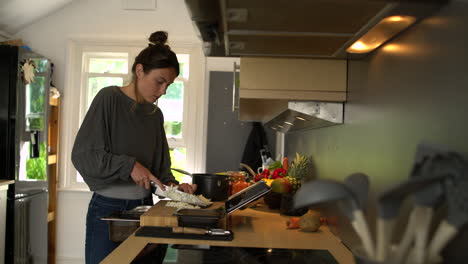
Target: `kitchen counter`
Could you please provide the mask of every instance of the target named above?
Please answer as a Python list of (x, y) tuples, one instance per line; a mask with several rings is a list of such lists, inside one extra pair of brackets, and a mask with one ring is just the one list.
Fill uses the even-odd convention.
[(328, 250), (331, 255), (336, 259), (339, 264), (355, 264), (352, 254), (329, 229), (327, 226), (321, 226), (318, 232), (309, 233), (298, 230), (290, 230), (286, 229), (286, 222), (289, 217), (280, 215), (278, 211), (270, 210), (265, 206), (236, 211), (231, 214), (230, 225), (235, 237), (232, 241), (197, 240), (185, 239), (154, 238), (150, 237), (137, 237), (133, 234), (127, 239), (105, 259), (102, 263), (130, 263), (145, 246), (149, 243), (199, 245), (204, 245), (230, 247), (282, 248), (295, 249), (317, 249)]
[(0, 190), (6, 189), (4, 190), (8, 189), (8, 185), (11, 184), (15, 183), (14, 182), (14, 180), (0, 180)]

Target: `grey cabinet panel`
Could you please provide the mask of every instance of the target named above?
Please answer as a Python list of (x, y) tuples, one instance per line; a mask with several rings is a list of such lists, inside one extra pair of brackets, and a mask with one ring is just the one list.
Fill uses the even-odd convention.
[(209, 75), (210, 86), (209, 87), (209, 97), (208, 116), (207, 139), (206, 172), (216, 172), (230, 170), (238, 170), (248, 136), (252, 128), (251, 122), (242, 122), (238, 120), (238, 112), (232, 112), (232, 90), (233, 76), (232, 72), (225, 72), (211, 71)]

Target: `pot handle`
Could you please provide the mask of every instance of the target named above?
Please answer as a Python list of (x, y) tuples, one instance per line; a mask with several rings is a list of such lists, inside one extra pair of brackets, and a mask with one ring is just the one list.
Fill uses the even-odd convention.
[(175, 168), (171, 168), (171, 170), (178, 172), (183, 174), (188, 175), (192, 177), (192, 174), (188, 172), (181, 169)]
[(250, 166), (244, 163), (240, 163), (240, 166), (246, 168), (252, 176), (252, 180), (255, 178), (256, 174)]

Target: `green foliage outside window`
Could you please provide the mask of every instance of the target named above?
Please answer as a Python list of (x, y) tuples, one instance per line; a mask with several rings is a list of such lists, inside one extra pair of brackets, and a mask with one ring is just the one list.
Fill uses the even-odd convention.
[(185, 77), (184, 73), (185, 75), (184, 67), (185, 63), (181, 62), (179, 64), (179, 76)]
[(28, 158), (26, 161), (26, 178), (28, 179), (41, 180), (46, 180), (46, 175), (47, 173), (46, 168), (47, 164), (46, 157), (46, 144), (45, 142), (41, 142), (39, 148), (40, 146), (39, 150), (40, 154), (38, 158), (29, 158), (30, 153), (30, 149), (28, 147), (28, 152), (27, 156)]
[(36, 64), (35, 71), (36, 72), (38, 73), (47, 72), (48, 68), (48, 60), (46, 59), (33, 59), (35, 66)]
[(91, 59), (89, 65), (89, 72), (96, 73), (127, 73), (128, 70), (127, 65), (127, 61), (124, 59)]
[(44, 119), (43, 115), (45, 111), (45, 82), (46, 78), (43, 76), (35, 76), (34, 80), (35, 81), (26, 86), (29, 92), (30, 96), (30, 106), (27, 110), (27, 115), (34, 114), (40, 114), (40, 117), (36, 116), (32, 117), (29, 117), (29, 129), (34, 130), (44, 130)]
[(181, 136), (182, 122), (174, 121), (165, 121), (164, 123), (164, 127), (166, 135), (173, 136)]
[(176, 81), (168, 87), (168, 88), (165, 95), (160, 98), (163, 99), (175, 99), (182, 100), (183, 98), (183, 89), (184, 87), (183, 82)]
[(102, 88), (115, 85), (116, 86), (122, 86), (123, 82), (123, 78), (119, 77), (92, 77), (88, 79), (88, 109), (93, 99), (96, 95)]

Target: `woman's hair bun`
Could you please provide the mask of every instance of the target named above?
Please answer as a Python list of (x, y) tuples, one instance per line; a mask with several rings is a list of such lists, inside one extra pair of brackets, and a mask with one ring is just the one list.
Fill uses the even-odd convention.
[(167, 41), (168, 37), (168, 33), (164, 31), (159, 31), (152, 33), (148, 40), (149, 40), (151, 44), (155, 45), (159, 44), (164, 45)]

